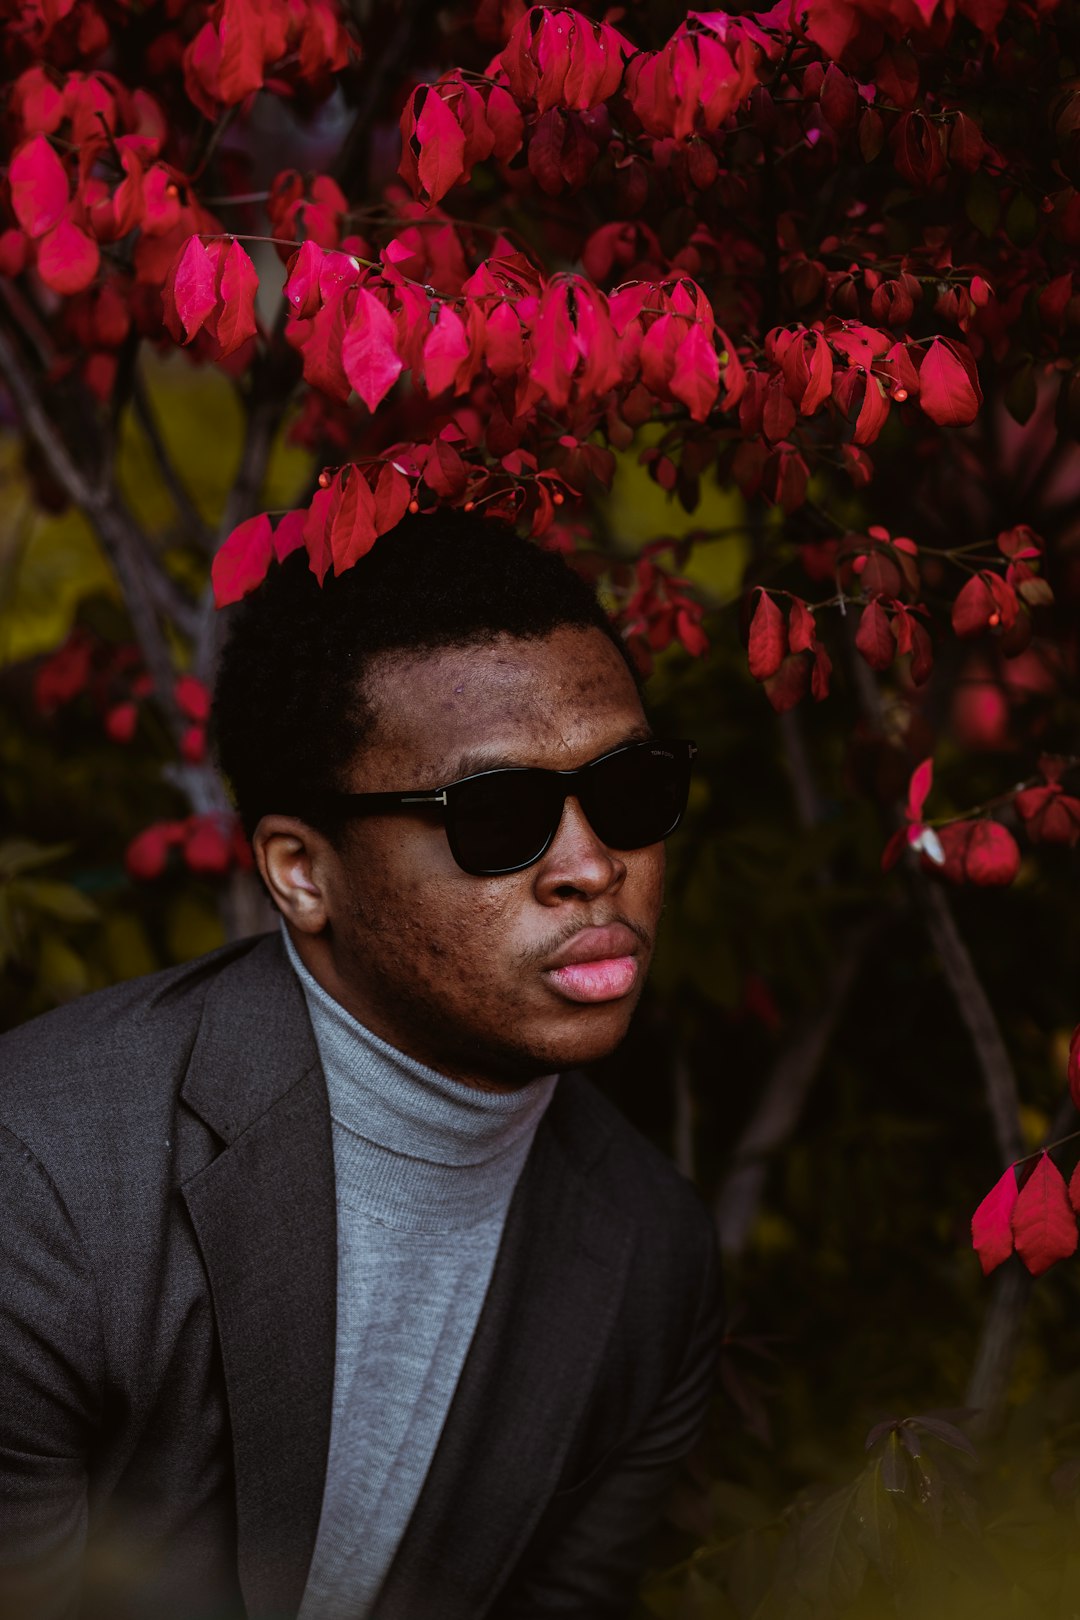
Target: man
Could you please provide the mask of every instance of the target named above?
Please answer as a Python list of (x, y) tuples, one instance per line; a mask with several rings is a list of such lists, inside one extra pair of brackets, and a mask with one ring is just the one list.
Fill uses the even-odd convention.
[(296, 555), (236, 610), (214, 705), (219, 752), (283, 930), (70, 1005), (0, 1042), (0, 1580), (5, 1620), (45, 1617), (445, 1620), (623, 1615), (631, 1601), (643, 1540), (705, 1416), (717, 1338), (716, 1260), (709, 1222), (692, 1192), (575, 1071), (618, 1045), (642, 989), (660, 919), (665, 838), (684, 807), (692, 745), (652, 738), (624, 650), (589, 588), (558, 559), (484, 520), (446, 513), (409, 519), (321, 592)]

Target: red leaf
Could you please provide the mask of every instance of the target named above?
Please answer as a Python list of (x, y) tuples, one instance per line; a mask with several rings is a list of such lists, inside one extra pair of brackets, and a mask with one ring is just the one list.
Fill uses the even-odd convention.
[(61, 160), (46, 137), (40, 133), (19, 148), (12, 157), (8, 172), (12, 206), (19, 224), (31, 238), (40, 237), (57, 224), (66, 211), (69, 191), (67, 173)]
[(376, 538), (374, 497), (366, 478), (355, 466), (342, 472), (342, 489), (341, 498), (329, 528), (329, 542), (336, 576), (351, 567), (370, 550)]
[(775, 675), (780, 668), (787, 648), (786, 622), (782, 613), (768, 592), (759, 589), (758, 600), (751, 623), (749, 637), (749, 670), (754, 679), (763, 681)]
[(524, 364), (524, 347), (521, 323), (511, 303), (507, 300), (497, 304), (487, 317), (485, 328), (485, 358), (492, 375), (500, 380), (513, 376)]
[(55, 292), (68, 296), (82, 291), (92, 283), (96, 276), (100, 262), (100, 254), (97, 242), (70, 220), (62, 219), (42, 240), (38, 248), (37, 271), (42, 281)]
[(966, 582), (955, 599), (951, 616), (953, 629), (958, 637), (967, 638), (980, 634), (988, 628), (991, 615), (998, 611), (996, 599), (984, 574), (976, 574)]
[(349, 399), (350, 385), (342, 364), (345, 329), (345, 295), (340, 293), (323, 303), (311, 321), (309, 333), (302, 345), (304, 379), (312, 386), (343, 403)]
[(262, 86), (264, 77), (263, 64), (263, 35), (259, 12), (250, 0), (222, 0), (217, 33), (220, 44), (220, 54), (216, 76), (215, 95), (227, 105), (235, 105)]
[(302, 245), (289, 261), (287, 278), (284, 289), (286, 299), (297, 317), (307, 319), (315, 315), (323, 300), (320, 278), (325, 252), (309, 238)]
[(211, 701), (209, 691), (202, 681), (189, 674), (184, 674), (176, 683), (174, 690), (175, 699), (180, 712), (191, 721), (204, 725), (209, 718)]
[(887, 613), (878, 600), (874, 598), (864, 607), (855, 640), (855, 645), (871, 668), (881, 671), (891, 666), (896, 648)]
[(329, 539), (330, 528), (341, 496), (340, 480), (335, 480), (329, 487), (318, 489), (312, 499), (304, 521), (303, 538), (309, 557), (310, 568), (321, 587), (332, 561)]
[(258, 276), (253, 263), (244, 248), (234, 239), (221, 259), (220, 277), (217, 289), (221, 304), (216, 323), (216, 333), (223, 357), (232, 353), (256, 333), (255, 298), (258, 288)]
[(911, 678), (915, 685), (922, 685), (928, 680), (933, 668), (933, 651), (931, 639), (925, 628), (919, 622), (914, 622), (911, 627), (913, 644), (910, 668)]
[(167, 277), (163, 294), (165, 323), (176, 342), (190, 342), (217, 306), (216, 265), (198, 236), (192, 235), (180, 250)]
[(814, 617), (806, 603), (796, 597), (791, 602), (788, 633), (791, 652), (795, 653), (813, 650), (815, 635), (815, 622)]
[(279, 521), (274, 531), (273, 540), (274, 557), (280, 562), (304, 545), (304, 530), (308, 512), (301, 510), (295, 510), (286, 513)]
[(138, 708), (134, 702), (128, 701), (116, 705), (109, 710), (105, 718), (105, 732), (112, 741), (125, 744), (131, 742), (136, 732), (138, 720)]
[(380, 469), (374, 491), (375, 515), (375, 526), (378, 534), (382, 535), (397, 525), (406, 513), (412, 494), (411, 483), (393, 464), (386, 462)]
[(419, 145), (417, 171), (422, 194), (430, 206), (435, 205), (464, 174), (465, 135), (455, 116), (434, 87), (421, 87), (416, 99), (423, 93), (423, 103), (416, 121), (414, 139)]
[(402, 369), (402, 362), (394, 346), (395, 327), (392, 317), (381, 301), (363, 287), (356, 292), (356, 305), (346, 330), (342, 347), (342, 360), (347, 379), (370, 411), (374, 411), (396, 380)]
[(161, 875), (167, 863), (169, 848), (183, 837), (183, 824), (176, 822), (163, 822), (147, 827), (132, 840), (125, 853), (125, 864), (130, 876), (142, 880), (152, 880)]
[(982, 401), (981, 389), (960, 358), (954, 345), (948, 340), (935, 337), (919, 368), (920, 406), (937, 425), (963, 425), (974, 421)]
[(1057, 1261), (1067, 1258), (1075, 1252), (1078, 1240), (1076, 1217), (1070, 1206), (1064, 1179), (1045, 1151), (1018, 1195), (1012, 1221), (1016, 1251), (1031, 1274), (1038, 1277)]
[(828, 696), (830, 678), (832, 670), (832, 661), (824, 645), (819, 641), (815, 641), (813, 648), (814, 661), (811, 677), (811, 688), (814, 701), (821, 702)]
[(694, 322), (675, 352), (675, 363), (669, 386), (672, 394), (688, 406), (691, 416), (695, 421), (705, 422), (716, 400), (719, 387), (720, 366), (714, 344), (699, 322)]
[(1078, 1162), (1071, 1175), (1067, 1190), (1068, 1197), (1070, 1205), (1074, 1212), (1080, 1214), (1080, 1162)]
[(1010, 1166), (978, 1206), (972, 1218), (971, 1229), (973, 1246), (979, 1258), (985, 1276), (1012, 1255), (1014, 1247), (1012, 1219), (1018, 1198), (1017, 1182), (1014, 1168)]
[(932, 786), (933, 778), (933, 759), (927, 758), (913, 772), (910, 780), (906, 813), (909, 822), (916, 823), (921, 822), (924, 805)]
[(260, 584), (265, 577), (273, 555), (273, 538), (270, 520), (265, 513), (244, 521), (232, 531), (214, 557), (211, 572), (216, 607), (220, 608), (238, 601)]
[(784, 659), (778, 671), (764, 682), (765, 691), (771, 705), (777, 713), (783, 713), (797, 705), (806, 694), (810, 681), (810, 664), (805, 655), (790, 655)]
[(231, 862), (232, 846), (219, 824), (216, 816), (208, 815), (190, 818), (188, 833), (183, 844), (183, 857), (190, 870), (198, 875), (211, 876), (221, 876), (227, 872)]
[(1076, 1027), (1070, 1041), (1068, 1065), (1068, 1081), (1070, 1093), (1075, 1107), (1080, 1110), (1080, 1026)]

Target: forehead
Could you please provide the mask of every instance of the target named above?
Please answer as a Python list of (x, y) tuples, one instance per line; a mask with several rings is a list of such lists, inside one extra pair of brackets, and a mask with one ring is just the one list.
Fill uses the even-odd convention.
[(388, 655), (375, 661), (365, 679), (365, 692), (375, 725), (356, 771), (366, 789), (439, 783), (502, 763), (569, 768), (648, 730), (636, 686), (617, 648), (599, 629), (566, 627), (540, 639), (497, 635), (484, 645), (441, 648), (420, 653)]

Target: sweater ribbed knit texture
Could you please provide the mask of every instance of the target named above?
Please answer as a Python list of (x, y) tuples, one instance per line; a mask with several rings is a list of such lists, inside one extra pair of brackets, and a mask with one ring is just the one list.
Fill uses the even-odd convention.
[(328, 994), (304, 968), (284, 927), (285, 946), (304, 991), (329, 1093), (336, 1184), (338, 1253), (336, 1358), (328, 1466), (319, 1529), (299, 1620), (360, 1620), (377, 1612), (377, 1596), (422, 1487), (483, 1305), (512, 1194), (558, 1077), (548, 1076), (512, 1093), (479, 1092), (420, 1064), (373, 1035)]

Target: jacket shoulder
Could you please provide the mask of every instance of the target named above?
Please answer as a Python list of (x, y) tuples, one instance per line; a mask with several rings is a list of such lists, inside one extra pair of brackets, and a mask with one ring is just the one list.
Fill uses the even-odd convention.
[(223, 970), (258, 947), (267, 935), (230, 944), (182, 965), (132, 979), (82, 997), (0, 1035), (0, 1117), (17, 1130), (19, 1115), (40, 1118), (42, 1108), (77, 1102), (106, 1085), (114, 1103), (137, 1084), (141, 1091), (148, 1072), (172, 1073), (184, 1062), (195, 1038), (206, 992)]

